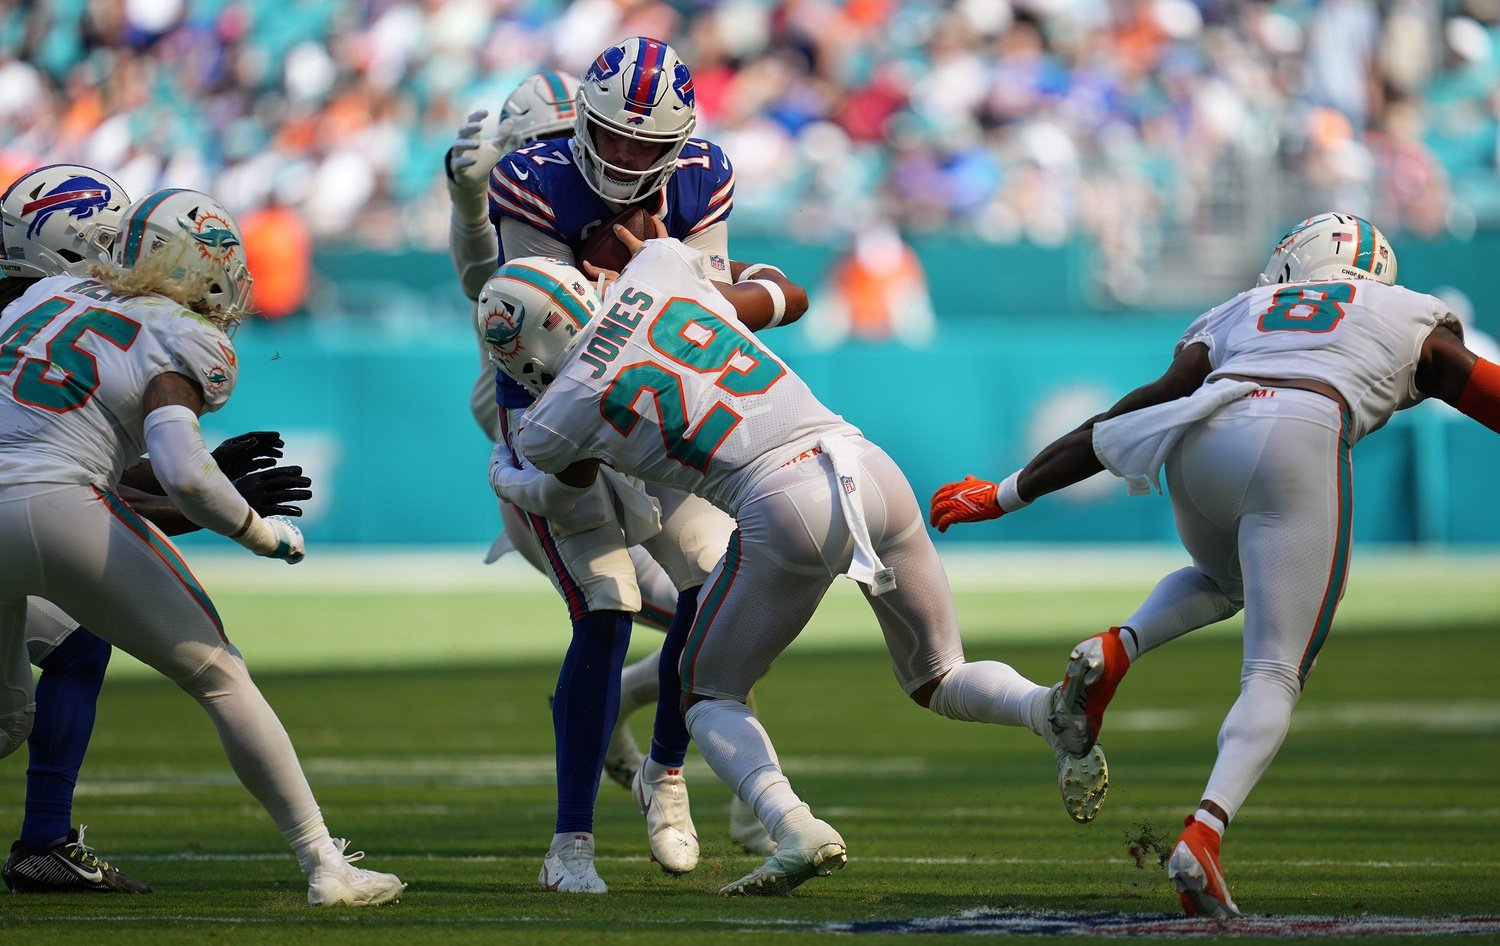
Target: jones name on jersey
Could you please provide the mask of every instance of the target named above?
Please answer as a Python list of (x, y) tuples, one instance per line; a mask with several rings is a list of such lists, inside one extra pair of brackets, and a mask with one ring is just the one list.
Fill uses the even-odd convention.
[(858, 434), (857, 429), (819, 402), (805, 383), (739, 323), (733, 307), (712, 284), (707, 257), (677, 240), (651, 240), (603, 298), (602, 305), (542, 397), (526, 412), (516, 439), (525, 457), (542, 471), (557, 473), (579, 459), (604, 458), (620, 472), (699, 494), (733, 515), (747, 490), (766, 473), (812, 449), (829, 434)]

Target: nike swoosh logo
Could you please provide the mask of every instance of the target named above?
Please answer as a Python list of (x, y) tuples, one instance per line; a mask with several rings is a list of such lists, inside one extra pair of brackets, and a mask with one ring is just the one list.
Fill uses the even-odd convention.
[(513, 171), (515, 175), (519, 180), (524, 181), (529, 179), (529, 172), (513, 164)]
[(971, 497), (981, 495), (987, 487), (979, 487), (961, 491), (954, 498), (963, 503), (971, 509), (980, 509), (980, 504), (975, 502)]
[(69, 867), (81, 878), (91, 883), (98, 883), (102, 881), (104, 876), (102, 871), (96, 867), (86, 869), (72, 862), (69, 862)]

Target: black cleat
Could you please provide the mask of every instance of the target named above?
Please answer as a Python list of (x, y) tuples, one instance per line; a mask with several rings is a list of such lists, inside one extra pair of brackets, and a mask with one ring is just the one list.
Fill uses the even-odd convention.
[(18, 893), (77, 892), (125, 893), (142, 894), (152, 892), (149, 885), (124, 874), (94, 854), (83, 842), (85, 826), (81, 825), (76, 830), (71, 830), (64, 840), (44, 850), (32, 850), (19, 841), (15, 842), (0, 874), (9, 890)]

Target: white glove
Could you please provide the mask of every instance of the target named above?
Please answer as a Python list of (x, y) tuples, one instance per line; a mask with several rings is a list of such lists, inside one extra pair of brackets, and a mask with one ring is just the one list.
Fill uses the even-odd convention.
[(509, 447), (499, 442), (492, 454), (490, 469), (490, 483), (498, 498), (512, 503), (524, 511), (550, 520), (566, 516), (574, 511), (580, 498), (589, 492), (589, 487), (571, 487), (531, 466), (515, 467)]
[(487, 192), (489, 179), (492, 171), (503, 155), (502, 145), (509, 137), (510, 119), (503, 121), (493, 137), (486, 137), (484, 119), (488, 117), (488, 110), (481, 109), (471, 113), (466, 122), (458, 131), (456, 139), (445, 156), (445, 173), (449, 183), (449, 192), (458, 216), (465, 221), (478, 221), (487, 219)]
[(277, 544), (269, 552), (259, 553), (266, 557), (284, 560), (289, 564), (297, 564), (305, 558), (306, 550), (304, 537), (298, 526), (286, 517), (277, 515), (263, 518)]

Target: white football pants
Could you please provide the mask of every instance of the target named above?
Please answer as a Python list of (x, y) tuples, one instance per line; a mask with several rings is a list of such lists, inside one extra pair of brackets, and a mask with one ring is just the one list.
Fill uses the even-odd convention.
[(1228, 405), (1190, 429), (1167, 458), (1166, 475), (1179, 535), (1197, 570), (1218, 593), (1229, 610), (1242, 599), (1245, 612), (1241, 693), (1225, 720), (1219, 736), (1219, 756), (1203, 797), (1219, 805), (1233, 817), (1274, 757), (1286, 735), (1301, 689), (1327, 636), (1345, 586), (1351, 542), (1353, 433), (1350, 418), (1338, 403), (1315, 393), (1286, 388), (1268, 388)]

